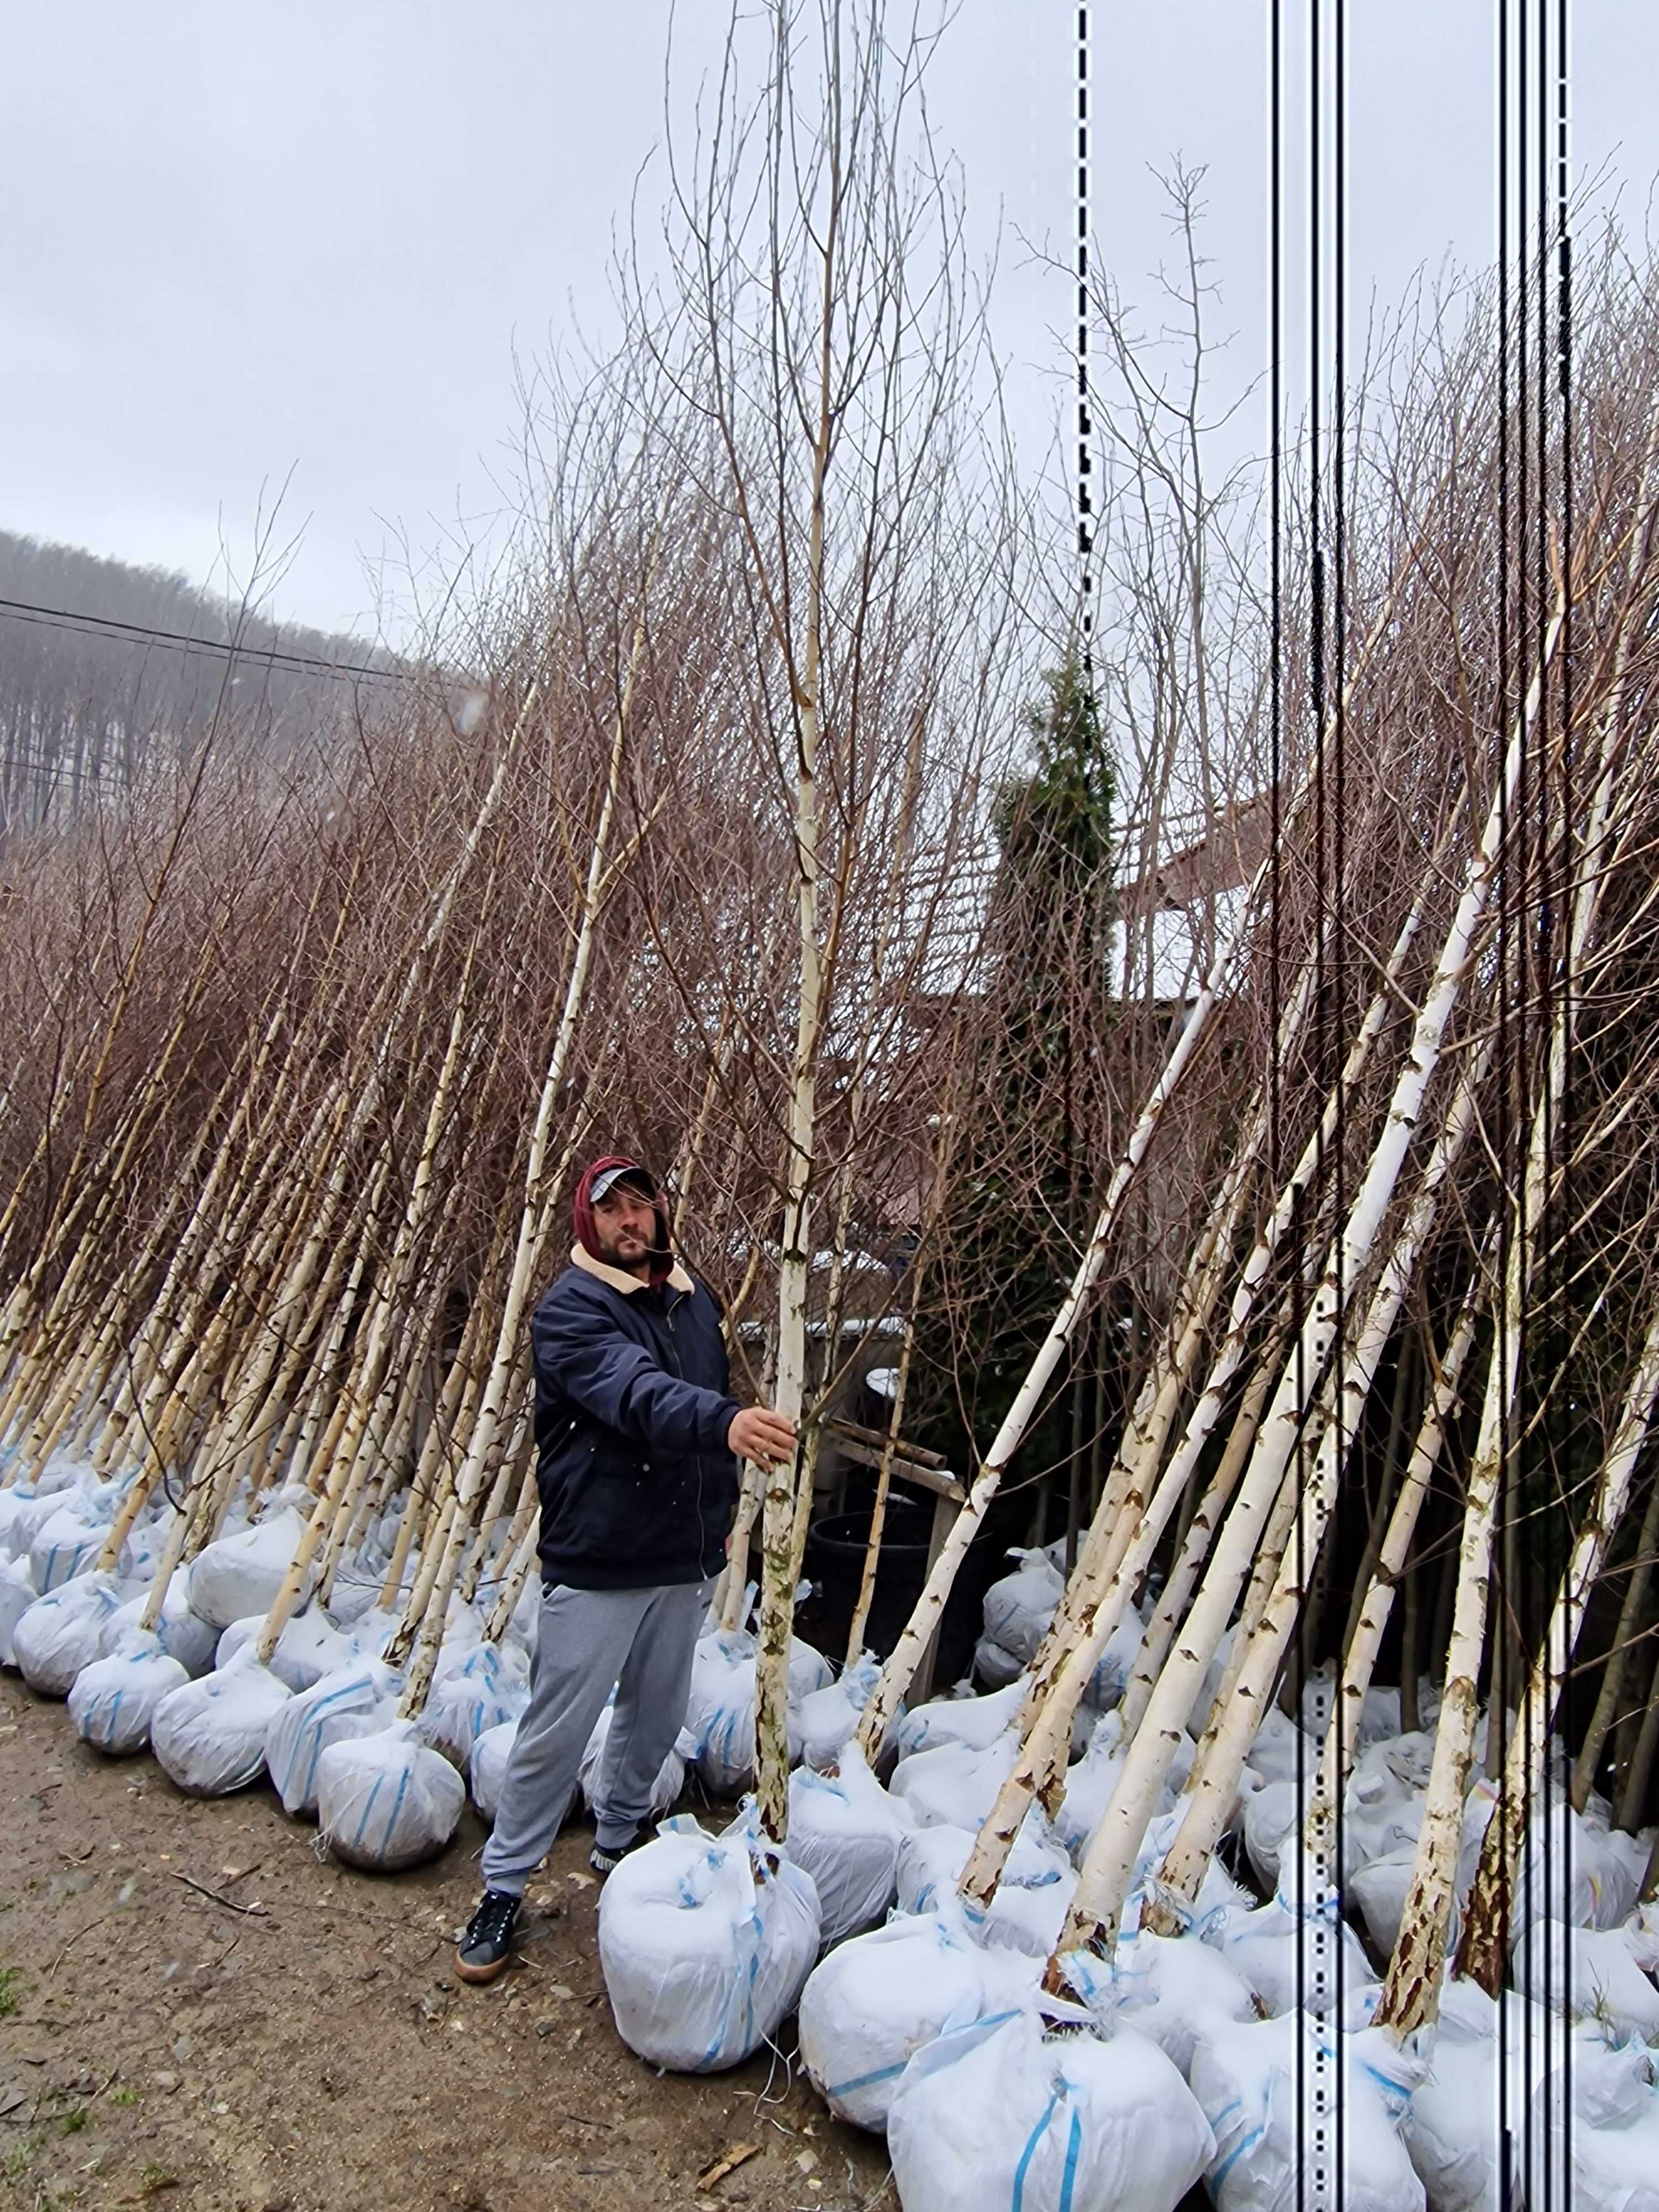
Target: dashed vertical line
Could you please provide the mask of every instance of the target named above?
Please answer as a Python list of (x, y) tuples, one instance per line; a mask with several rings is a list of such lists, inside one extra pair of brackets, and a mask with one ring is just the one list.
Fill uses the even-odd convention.
[(1079, 641), (1081, 669), (1085, 688), (1091, 677), (1094, 520), (1091, 489), (1092, 427), (1090, 411), (1089, 364), (1089, 246), (1091, 225), (1090, 161), (1090, 21), (1087, 0), (1079, 0), (1077, 21), (1077, 129), (1076, 205), (1077, 320), (1076, 349), (1078, 400), (1077, 493), (1078, 550), (1079, 563)]

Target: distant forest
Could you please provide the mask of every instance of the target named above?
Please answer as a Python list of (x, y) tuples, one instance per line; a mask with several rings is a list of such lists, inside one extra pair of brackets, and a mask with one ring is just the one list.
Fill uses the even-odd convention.
[[(218, 714), (280, 754), (350, 714), (385, 687), (295, 668), (269, 658), (273, 650), (323, 661), (391, 666), (390, 658), (358, 640), (243, 614), (173, 572), (134, 566), (65, 546), (0, 531), (0, 600), (62, 612), (70, 621), (0, 607), (0, 840), (70, 820), (94, 794), (118, 797), (152, 769), (187, 760)], [(75, 624), (73, 617), (94, 617), (191, 640), (189, 646)], [(213, 648), (235, 643), (234, 655)]]

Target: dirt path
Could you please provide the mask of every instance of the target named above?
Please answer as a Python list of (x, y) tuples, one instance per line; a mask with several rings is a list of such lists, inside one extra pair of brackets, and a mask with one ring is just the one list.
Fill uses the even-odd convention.
[[(880, 2142), (830, 2120), (812, 2094), (768, 2055), (716, 2078), (657, 2077), (616, 2037), (598, 1966), (588, 1829), (570, 1827), (530, 1893), (520, 1965), (488, 1990), (453, 1983), (453, 1934), (476, 1901), (482, 1832), (471, 1811), (444, 1859), (412, 1875), (378, 1881), (319, 1860), (312, 1828), (287, 1820), (268, 1788), (206, 1802), (179, 1795), (149, 1757), (109, 1762), (78, 1741), (63, 1711), (4, 1676), (0, 1690), (0, 2208), (138, 2205), (233, 2212), (668, 2212), (741, 2205), (754, 2212), (897, 2212)], [(759, 2149), (701, 2193), (698, 2178), (740, 2143)]]

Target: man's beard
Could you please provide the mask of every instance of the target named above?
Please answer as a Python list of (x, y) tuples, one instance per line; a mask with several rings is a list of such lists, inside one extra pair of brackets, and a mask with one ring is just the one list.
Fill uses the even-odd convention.
[(635, 1240), (637, 1248), (624, 1251), (616, 1241), (599, 1237), (600, 1257), (605, 1263), (626, 1271), (635, 1270), (647, 1265), (659, 1255), (654, 1244), (644, 1237)]

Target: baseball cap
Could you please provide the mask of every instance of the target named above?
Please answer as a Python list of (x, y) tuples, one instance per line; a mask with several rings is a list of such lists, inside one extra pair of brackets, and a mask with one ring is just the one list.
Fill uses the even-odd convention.
[(592, 1179), (587, 1195), (591, 1203), (598, 1203), (619, 1182), (634, 1186), (647, 1199), (654, 1201), (659, 1194), (655, 1178), (641, 1165), (636, 1163), (623, 1163), (607, 1168)]

